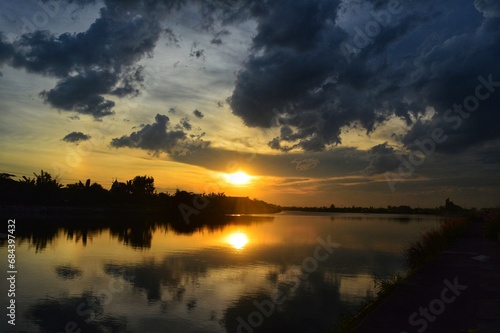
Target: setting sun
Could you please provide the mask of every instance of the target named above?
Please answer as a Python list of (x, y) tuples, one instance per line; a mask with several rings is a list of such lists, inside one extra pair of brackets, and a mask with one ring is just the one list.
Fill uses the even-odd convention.
[(242, 249), (248, 242), (248, 238), (244, 233), (238, 232), (232, 234), (228, 236), (227, 241), (231, 246), (238, 250)]
[(227, 174), (226, 177), (227, 182), (228, 182), (234, 185), (243, 185), (248, 184), (251, 180), (253, 178), (244, 172), (240, 171), (235, 173), (229, 174)]

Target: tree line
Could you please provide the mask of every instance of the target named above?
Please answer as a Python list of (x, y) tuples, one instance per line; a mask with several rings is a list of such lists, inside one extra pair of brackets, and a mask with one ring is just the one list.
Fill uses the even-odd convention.
[[(34, 177), (28, 177), (24, 176), (18, 180), (14, 179), (15, 175), (7, 173), (0, 173), (0, 205), (7, 206), (42, 206), (75, 207), (128, 208), (143, 208), (156, 209), (163, 212), (167, 211), (174, 214), (179, 213), (179, 207), (186, 207), (191, 215), (229, 214), (262, 213), (274, 213), (280, 211), (280, 207), (256, 199), (228, 197), (223, 193), (209, 193), (197, 194), (178, 189), (173, 194), (156, 191), (153, 177), (146, 175), (142, 176), (138, 175), (131, 179), (124, 182), (114, 181), (110, 189), (106, 189), (100, 184), (89, 179), (84, 182), (80, 181), (71, 184), (63, 185), (58, 179), (42, 169), (39, 174), (33, 173)], [(203, 202), (202, 208), (195, 203)]]

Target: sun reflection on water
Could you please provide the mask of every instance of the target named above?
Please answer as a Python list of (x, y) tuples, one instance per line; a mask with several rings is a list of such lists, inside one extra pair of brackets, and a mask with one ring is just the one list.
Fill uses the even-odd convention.
[(240, 250), (244, 248), (247, 244), (249, 240), (246, 234), (245, 234), (241, 232), (236, 232), (229, 235), (226, 240), (228, 244), (229, 244), (234, 248), (238, 250)]

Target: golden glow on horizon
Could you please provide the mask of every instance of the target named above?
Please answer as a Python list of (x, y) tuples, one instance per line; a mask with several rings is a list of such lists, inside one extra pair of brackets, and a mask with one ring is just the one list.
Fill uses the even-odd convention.
[(234, 185), (244, 185), (249, 184), (252, 179), (252, 177), (242, 171), (239, 171), (234, 173), (225, 175), (226, 181)]
[(249, 240), (245, 233), (240, 232), (236, 232), (228, 236), (226, 240), (228, 244), (229, 244), (234, 248), (238, 250), (240, 250), (244, 248), (247, 244)]

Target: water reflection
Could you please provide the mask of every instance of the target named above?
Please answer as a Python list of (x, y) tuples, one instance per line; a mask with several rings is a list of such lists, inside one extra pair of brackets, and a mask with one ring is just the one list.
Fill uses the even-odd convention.
[(110, 232), (111, 236), (116, 237), (120, 242), (133, 248), (139, 249), (146, 248), (150, 248), (153, 234), (153, 232), (156, 228), (153, 226), (149, 226), (143, 227), (139, 225), (135, 225), (131, 226), (114, 226), (110, 227)]
[(192, 256), (184, 256), (180, 257), (168, 257), (160, 262), (150, 260), (134, 265), (104, 264), (104, 272), (112, 276), (120, 278), (132, 284), (134, 288), (145, 291), (148, 302), (159, 302), (167, 299), (181, 301), (185, 284), (197, 284), (200, 277), (205, 275), (207, 271), (206, 262), (201, 262)]
[[(198, 220), (194, 223), (187, 224), (183, 221), (173, 221), (158, 217), (145, 215), (139, 222), (135, 217), (118, 216), (114, 217), (74, 218), (61, 219), (60, 215), (57, 219), (31, 218), (23, 219), (16, 229), (16, 236), (20, 244), (26, 242), (38, 252), (45, 250), (61, 234), (65, 235), (67, 239), (86, 246), (89, 241), (109, 230), (111, 236), (126, 245), (136, 249), (150, 249), (153, 235), (157, 230), (184, 235), (191, 235), (201, 232), (213, 233), (222, 231), (227, 225), (252, 225), (260, 223), (273, 222), (274, 216), (247, 216), (243, 215), (222, 217), (206, 220)], [(232, 241), (232, 246), (236, 248), (243, 248), (249, 240), (243, 235), (237, 235)], [(0, 246), (4, 246), (8, 243), (5, 238), (0, 238)]]
[(331, 279), (323, 270), (310, 274), (307, 280), (303, 281), (297, 286), (298, 281), (288, 282), (274, 282), (276, 291), (280, 296), (274, 299), (269, 292), (262, 291), (252, 294), (243, 295), (226, 310), (224, 317), (224, 324), (227, 332), (280, 332), (331, 332), (339, 315), (348, 309), (348, 305), (343, 303), (340, 299), (339, 284), (338, 279)]
[(76, 332), (97, 333), (122, 332), (126, 331), (127, 325), (127, 318), (123, 316), (114, 316), (104, 313), (102, 302), (88, 291), (78, 296), (69, 296), (67, 295), (56, 298), (41, 299), (28, 309), (27, 318), (37, 325), (41, 332)]
[(247, 235), (241, 232), (235, 232), (237, 233), (233, 233), (227, 237), (227, 241), (231, 246), (237, 250), (242, 250), (249, 241)]
[[(24, 277), (18, 281), (19, 316), (30, 320), (19, 327), (20, 331), (65, 332), (67, 322), (73, 322), (84, 332), (237, 332), (238, 328), (243, 332), (330, 332), (338, 316), (355, 307), (374, 291), (373, 278), (387, 276), (403, 270), (402, 248), (420, 234), (421, 230), (437, 223), (435, 219), (415, 219), (409, 215), (409, 222), (400, 223), (407, 217), (333, 216), (324, 214), (294, 215), (278, 214), (269, 217), (235, 216), (215, 221), (211, 226), (201, 224), (182, 226), (152, 216), (141, 221), (125, 218), (68, 220), (64, 223), (49, 221), (17, 221), (19, 265)], [(341, 244), (304, 279), (303, 261), (314, 254), (320, 237)], [(76, 309), (83, 303), (88, 313), (80, 316)], [(5, 323), (0, 323), (0, 331), (5, 331)], [(0, 251), (7, 251), (5, 241)], [(110, 297), (102, 299), (102, 291)], [(281, 302), (273, 302), (279, 294)], [(268, 317), (264, 312), (272, 310)]]
[(59, 278), (67, 280), (73, 279), (80, 276), (83, 272), (79, 269), (70, 265), (61, 265), (55, 267), (55, 270)]

